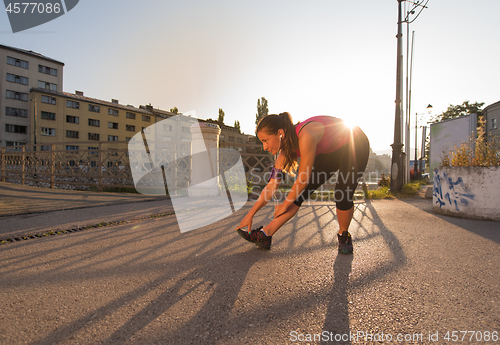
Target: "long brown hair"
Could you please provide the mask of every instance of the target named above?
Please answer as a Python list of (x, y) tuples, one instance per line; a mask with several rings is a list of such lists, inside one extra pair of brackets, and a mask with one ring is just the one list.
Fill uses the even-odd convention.
[(261, 119), (257, 126), (256, 133), (263, 131), (271, 135), (276, 135), (281, 128), (284, 132), (284, 136), (281, 140), (280, 148), (284, 153), (284, 165), (283, 170), (289, 174), (294, 175), (294, 172), (297, 168), (297, 152), (299, 148), (298, 142), (298, 138), (296, 134), (291, 115), (287, 112), (283, 112), (278, 115), (274, 114), (268, 115)]

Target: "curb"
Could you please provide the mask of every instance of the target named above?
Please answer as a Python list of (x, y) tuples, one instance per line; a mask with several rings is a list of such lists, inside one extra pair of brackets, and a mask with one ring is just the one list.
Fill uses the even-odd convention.
[(106, 227), (128, 223), (135, 221), (163, 217), (170, 216), (176, 214), (173, 212), (165, 213), (135, 218), (128, 220), (119, 221), (111, 222), (104, 222), (96, 224), (83, 227), (74, 227), (67, 229), (59, 229), (42, 233), (29, 235), (17, 236), (12, 238), (0, 239), (0, 246), (10, 243), (20, 242), (32, 239), (42, 238), (51, 236), (77, 232), (92, 229)]

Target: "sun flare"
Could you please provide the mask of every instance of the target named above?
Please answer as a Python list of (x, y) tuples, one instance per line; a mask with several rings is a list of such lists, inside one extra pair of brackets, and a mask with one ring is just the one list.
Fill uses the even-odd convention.
[(355, 127), (359, 125), (355, 122), (355, 119), (351, 118), (346, 118), (348, 119), (343, 119), (343, 121), (346, 127), (350, 128), (351, 130)]

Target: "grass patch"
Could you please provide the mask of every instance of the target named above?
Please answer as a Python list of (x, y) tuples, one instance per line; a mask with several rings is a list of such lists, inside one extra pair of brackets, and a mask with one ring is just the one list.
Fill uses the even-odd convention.
[(366, 193), (365, 198), (368, 199), (390, 199), (394, 198), (394, 197), (389, 190), (389, 186), (383, 186), (385, 187), (380, 187), (376, 190), (370, 190)]
[(384, 199), (403, 198), (407, 198), (412, 197), (416, 195), (420, 189), (422, 185), (428, 185), (428, 179), (422, 179), (420, 180), (414, 180), (407, 184), (405, 184), (400, 192), (393, 193), (389, 190), (389, 186), (380, 187), (376, 190), (368, 191), (365, 197), (367, 199)]

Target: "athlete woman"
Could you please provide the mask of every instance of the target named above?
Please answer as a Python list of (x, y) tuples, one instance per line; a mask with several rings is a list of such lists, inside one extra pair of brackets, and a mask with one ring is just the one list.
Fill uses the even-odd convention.
[[(270, 249), (273, 235), (277, 230), (297, 213), (303, 201), (309, 198), (312, 193), (329, 179), (338, 171), (337, 180), (334, 195), (339, 225), (338, 239), (339, 243), (338, 251), (347, 254), (353, 252), (352, 238), (348, 230), (354, 211), (353, 196), (359, 181), (362, 177), (369, 157), (369, 142), (366, 136), (359, 127), (350, 128), (340, 119), (328, 116), (316, 116), (308, 119), (294, 126), (289, 113), (282, 113), (278, 115), (268, 115), (259, 122), (256, 132), (258, 137), (263, 144), (263, 148), (273, 154), (278, 155), (269, 180), (256, 202), (248, 213), (242, 220), (236, 230), (241, 237), (263, 249)], [(276, 206), (274, 212), (274, 219), (266, 226), (251, 231), (253, 216), (270, 201), (278, 187), (282, 176), (282, 171), (293, 175), (298, 165), (298, 171), (296, 179), (283, 203)], [(300, 166), (296, 163), (300, 156)], [(248, 231), (241, 230), (248, 226)]]

